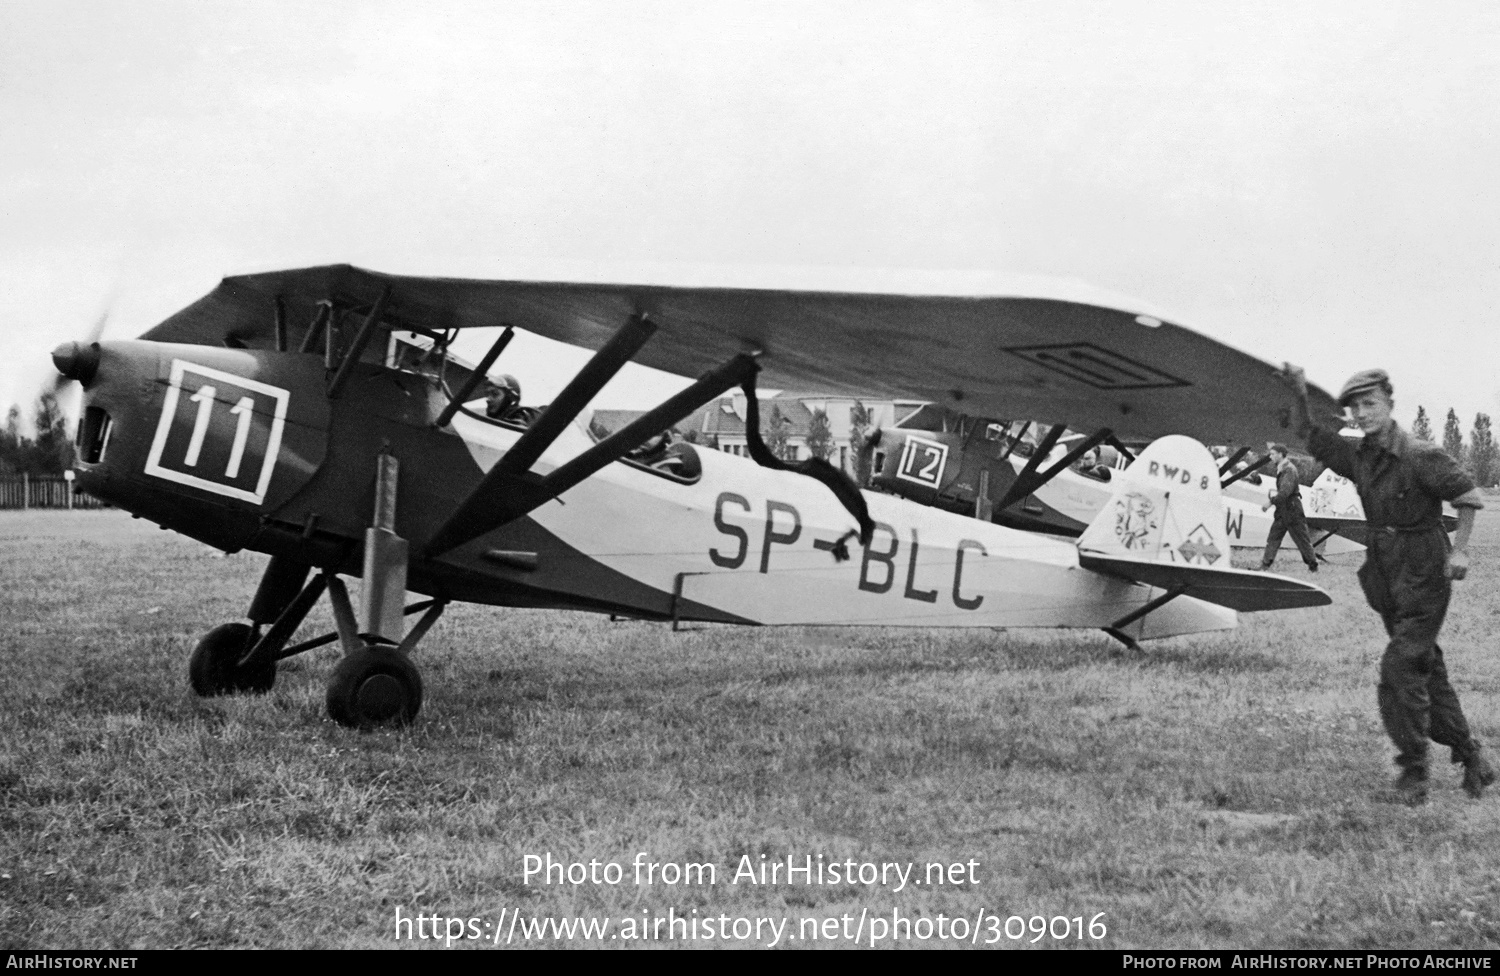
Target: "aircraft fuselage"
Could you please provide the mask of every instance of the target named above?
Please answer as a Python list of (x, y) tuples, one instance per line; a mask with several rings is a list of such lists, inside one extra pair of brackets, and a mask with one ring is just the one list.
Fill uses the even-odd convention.
[[(331, 400), (324, 356), (136, 341), (101, 343), (97, 373), (86, 384), (78, 486), (135, 514), (224, 550), (250, 549), (349, 575), (360, 575), (365, 533), (372, 523), (378, 458), (385, 453), (400, 461), (394, 531), (411, 545), (407, 588), (436, 597), (499, 605), (577, 608), (654, 618), (773, 624), (862, 624), (887, 626), (1104, 627), (1160, 595), (1160, 590), (1081, 568), (1073, 542), (1023, 532), (878, 493), (864, 493), (877, 529), (867, 547), (852, 541), (843, 562), (833, 552), (854, 521), (829, 491), (809, 479), (705, 448), (695, 451), (700, 471), (690, 479), (620, 460), (526, 515), (442, 554), (424, 551), (441, 526), (524, 430), (461, 412), (443, 429), (432, 426), (447, 401), (432, 376), (361, 363)], [(1233, 627), (1235, 612), (1183, 596), (1132, 625), (1139, 638)], [(581, 424), (574, 423), (547, 448), (531, 470), (543, 475), (593, 444)]]

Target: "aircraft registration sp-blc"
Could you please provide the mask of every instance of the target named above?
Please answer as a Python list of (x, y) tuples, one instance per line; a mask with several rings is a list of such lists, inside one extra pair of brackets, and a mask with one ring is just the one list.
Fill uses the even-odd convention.
[[(332, 266), (235, 277), (134, 341), (67, 342), (52, 354), (61, 375), (82, 385), (77, 486), (126, 510), (228, 552), (248, 548), (271, 556), (246, 618), (209, 630), (189, 660), (190, 683), (201, 696), (271, 688), (279, 660), (336, 640), (344, 651), (326, 690), (330, 717), (353, 728), (410, 722), (419, 711), (423, 686), (411, 653), (450, 601), (586, 610), (652, 619), (757, 624), (1098, 628), (1124, 642), (1235, 627), (1236, 612), (1327, 604), (1323, 591), (1294, 579), (1230, 569), (1217, 467), (1201, 442), (1256, 443), (1283, 436), (1287, 398), (1274, 366), (1079, 286), (1024, 286), (981, 297), (414, 278)], [(629, 456), (656, 434), (737, 385), (753, 400), (757, 373), (769, 385), (924, 400), (986, 416), (1032, 417), (1134, 440), (1162, 437), (1113, 482), (1110, 500), (1076, 541), (1030, 532), (857, 487), (825, 463), (779, 466), (680, 444), (669, 465), (651, 466)], [(596, 351), (550, 405), (517, 421), (489, 418), (472, 400), (516, 328)], [(629, 360), (699, 379), (616, 433), (597, 441), (578, 417), (599, 389)], [(500, 337), (471, 370), (447, 354), (458, 329), (499, 326)], [(293, 632), (326, 592), (337, 633), (291, 645)], [(341, 576), (363, 578), (357, 608)], [(1314, 389), (1314, 409), (1335, 413), (1331, 397)], [(408, 590), (428, 598), (403, 607)]]

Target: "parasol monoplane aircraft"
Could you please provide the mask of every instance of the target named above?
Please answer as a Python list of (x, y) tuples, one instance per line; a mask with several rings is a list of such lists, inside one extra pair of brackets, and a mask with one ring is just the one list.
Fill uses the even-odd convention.
[[(1112, 477), (1136, 457), (1133, 450), (1111, 434), (1069, 434), (1063, 424), (1008, 423), (977, 418), (929, 403), (892, 427), (873, 434), (866, 441), (879, 449), (870, 481), (876, 488), (917, 502), (960, 512), (989, 512), (991, 520), (1020, 529), (1072, 537), (1080, 536), (1112, 498)], [(1264, 549), (1274, 516), (1267, 509), (1269, 483), (1252, 486), (1245, 480), (1267, 465), (1268, 455), (1239, 466), (1251, 449), (1242, 448), (1217, 464), (1221, 488), (1225, 531), (1230, 547)], [(1333, 555), (1362, 551), (1366, 521), (1354, 486), (1325, 470), (1304, 494), (1309, 526), (1316, 533), (1315, 546), (1321, 555)], [(941, 446), (943, 454), (926, 483), (902, 476), (901, 459), (912, 451), (928, 456)], [(1118, 466), (1078, 463), (1100, 447), (1117, 457)], [(1024, 435), (1035, 432), (1034, 444)]]
[[(435, 279), (331, 266), (233, 277), (134, 341), (67, 342), (52, 354), (59, 373), (83, 387), (76, 483), (83, 490), (224, 551), (247, 549), (271, 555), (246, 618), (210, 629), (190, 656), (189, 679), (199, 695), (270, 689), (279, 660), (337, 640), (343, 652), (326, 689), (329, 715), (352, 727), (411, 721), (424, 693), (411, 653), (450, 601), (586, 610), (659, 620), (762, 624), (1099, 628), (1124, 642), (1234, 627), (1237, 612), (1327, 604), (1327, 594), (1295, 579), (1230, 569), (1214, 462), (1202, 444), (1277, 438), (1289, 420), (1276, 367), (1082, 287), (1020, 287), (988, 297)], [(828, 465), (806, 462), (784, 471), (750, 427), (753, 461), (680, 444), (667, 465), (634, 454), (653, 436), (736, 385), (754, 406), (757, 375), (776, 385), (920, 398), (999, 416), (1034, 416), (1133, 439), (1163, 436), (1118, 480), (1112, 500), (1076, 544), (857, 489)], [(518, 328), (595, 351), (561, 393), (542, 410), (491, 418), (483, 408), (484, 378)], [(630, 360), (698, 379), (619, 431), (596, 440), (579, 417), (597, 391)], [(499, 326), (499, 336), (473, 370), (460, 366), (448, 348), (461, 329)], [(307, 612), (327, 593), (336, 633), (291, 644)], [(913, 455), (907, 474), (927, 478), (931, 459)], [(358, 608), (341, 577), (363, 577)], [(1333, 411), (1333, 399), (1315, 389), (1315, 408)], [(427, 351), (394, 341), (397, 335), (421, 337)], [(427, 598), (403, 607), (408, 590)]]

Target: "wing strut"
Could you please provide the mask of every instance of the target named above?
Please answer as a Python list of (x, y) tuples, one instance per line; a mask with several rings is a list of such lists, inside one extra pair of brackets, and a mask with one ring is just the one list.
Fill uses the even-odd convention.
[(288, 352), (288, 330), (286, 318), (286, 311), (283, 296), (279, 293), (275, 296), (274, 304), (275, 350), (279, 352)]
[(318, 344), (323, 338), (323, 334), (328, 325), (332, 310), (332, 303), (328, 301), (318, 302), (314, 319), (304, 337), (299, 349), (301, 353), (314, 353)]
[(1038, 472), (1042, 460), (1049, 452), (1066, 429), (1065, 425), (1054, 425), (1036, 447), (1024, 468), (1009, 487), (1002, 499), (993, 506), (994, 511), (1002, 511), (1028, 496), (1047, 483), (1097, 445), (1113, 437), (1113, 432), (1108, 428), (1102, 428), (1080, 442), (1062, 458), (1045, 471)]
[(1103, 629), (1105, 633), (1126, 645), (1130, 650), (1140, 650), (1137, 642), (1124, 632), (1123, 628), (1131, 623), (1148, 615), (1184, 593), (1188, 587), (1184, 585), (1177, 585), (1166, 590), (1163, 594), (1117, 620)]
[(633, 317), (606, 342), (574, 377), (551, 404), (547, 406), (517, 442), (497, 464), (495, 468), (513, 476), (526, 472), (593, 398), (655, 333), (657, 326), (642, 314)]
[(425, 553), (431, 559), (522, 516), (567, 491), (754, 374), (757, 369), (753, 355), (741, 354), (707, 373), (684, 390), (542, 477), (529, 469), (597, 393), (656, 331), (656, 325), (638, 314), (623, 326), (590, 360), (492, 469), (435, 534)]
[(1240, 461), (1251, 452), (1251, 448), (1247, 446), (1240, 448), (1220, 465), (1219, 472), (1221, 478), (1231, 470)]
[(512, 325), (507, 324), (499, 337), (476, 366), (460, 389), (452, 398), (432, 425), (437, 428), (445, 427), (477, 387), (485, 378), (490, 368), (512, 339), (515, 331)]
[[(391, 295), (391, 288), (388, 284), (366, 318), (349, 349), (344, 354), (335, 374), (328, 385), (326, 395), (330, 401), (337, 398), (352, 372), (355, 365), (360, 359), (382, 317)], [(328, 349), (334, 348), (330, 341)]]
[(1135, 461), (1135, 453), (1117, 437), (1111, 435), (1105, 442), (1117, 450), (1130, 462)]
[(1019, 431), (1010, 438), (1010, 442), (998, 459), (1002, 462), (1008, 460), (1015, 449), (1021, 442), (1031, 425), (1031, 421), (1025, 421)]
[(1257, 471), (1270, 462), (1270, 455), (1268, 454), (1260, 459), (1221, 481), (1221, 490)]

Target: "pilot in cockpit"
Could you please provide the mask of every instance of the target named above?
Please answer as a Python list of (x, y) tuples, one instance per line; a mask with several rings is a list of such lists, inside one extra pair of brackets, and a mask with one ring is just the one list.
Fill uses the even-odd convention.
[(1113, 473), (1110, 467), (1102, 463), (1101, 451), (1097, 448), (1092, 448), (1081, 456), (1079, 460), (1075, 462), (1074, 469), (1079, 473), (1094, 480), (1109, 481)]
[(539, 412), (536, 408), (521, 406), (521, 390), (518, 380), (509, 374), (503, 374), (490, 383), (486, 399), (486, 415), (490, 418), (527, 427), (534, 422)]
[(513, 411), (519, 407), (521, 395), (519, 383), (514, 377), (508, 374), (502, 374), (498, 379), (490, 383), (486, 403), (486, 416), (495, 419), (506, 420)]

